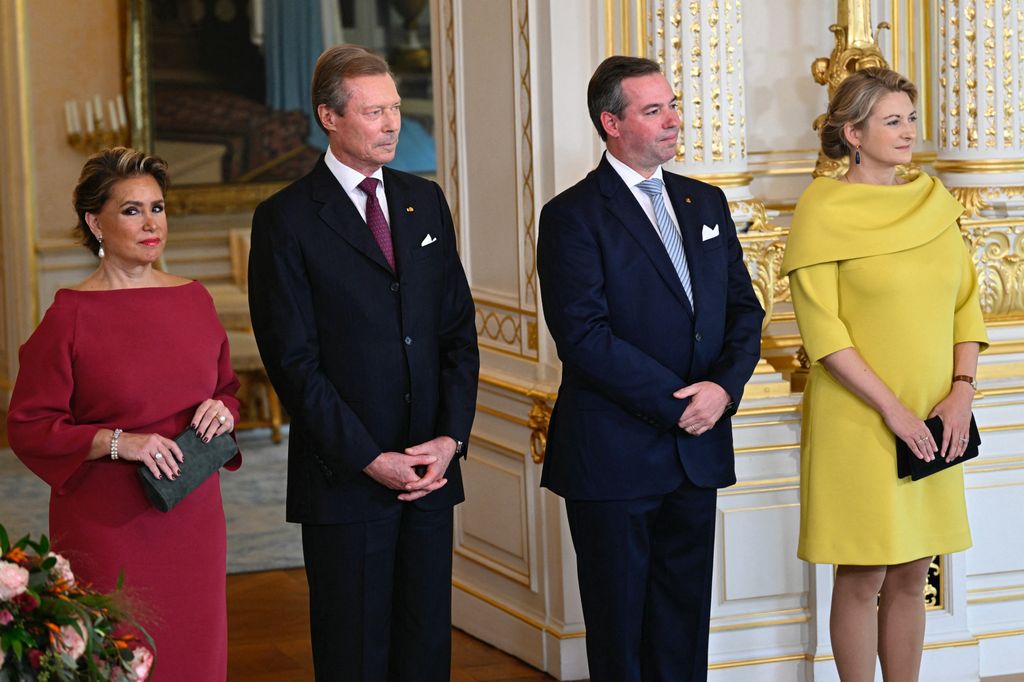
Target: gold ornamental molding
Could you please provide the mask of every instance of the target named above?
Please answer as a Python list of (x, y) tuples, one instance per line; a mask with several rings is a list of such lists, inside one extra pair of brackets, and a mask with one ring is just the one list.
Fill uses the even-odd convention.
[[(521, 294), (521, 303), (527, 307), (537, 308), (538, 302), (536, 260), (536, 217), (534, 183), (534, 157), (531, 76), (529, 3), (525, 0), (519, 0), (517, 21), (518, 37), (515, 57), (519, 65), (519, 92), (518, 103), (520, 134), (518, 138), (519, 144), (520, 185), (519, 189), (520, 215), (524, 243), (523, 258), (525, 267), (523, 275), (524, 289)], [(531, 348), (536, 349), (536, 342)]]
[(274, 183), (245, 183), (214, 185), (183, 185), (179, 187), (170, 187), (167, 193), (167, 209), (170, 214), (176, 216), (203, 214), (251, 213), (259, 203), (284, 187), (288, 183), (276, 182)]
[(735, 173), (705, 174), (693, 174), (691, 177), (709, 184), (722, 188), (747, 187), (753, 180), (753, 173), (749, 172), (737, 172)]
[(948, 173), (1013, 173), (1024, 172), (1024, 159), (975, 159), (971, 160), (957, 159), (936, 159), (933, 164), (936, 171)]
[(963, 187), (952, 186), (948, 189), (954, 197), (964, 205), (967, 219), (977, 218), (984, 209), (990, 208), (990, 201), (1016, 197), (1024, 197), (1024, 186)]

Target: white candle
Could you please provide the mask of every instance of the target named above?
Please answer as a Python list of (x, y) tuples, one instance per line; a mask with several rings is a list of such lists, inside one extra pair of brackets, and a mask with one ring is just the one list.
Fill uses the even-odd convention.
[(69, 102), (72, 117), (73, 127), (73, 132), (76, 134), (80, 134), (82, 131), (80, 124), (80, 121), (77, 104), (77, 101), (73, 100)]
[(125, 105), (123, 96), (120, 93), (117, 97), (117, 108), (118, 110), (120, 127), (123, 129), (127, 129), (127, 121)]
[(74, 132), (73, 130), (73, 126), (70, 107), (70, 104), (67, 100), (65, 103), (65, 108), (66, 130), (68, 135), (70, 135)]
[(119, 130), (118, 119), (114, 101), (112, 98), (108, 102), (109, 121), (110, 120), (109, 128), (113, 131)]
[(102, 127), (104, 117), (102, 103), (99, 95), (94, 95), (94, 113), (97, 127)]
[(91, 135), (94, 131), (94, 123), (92, 107), (92, 103), (87, 99), (84, 104), (86, 123), (86, 132)]

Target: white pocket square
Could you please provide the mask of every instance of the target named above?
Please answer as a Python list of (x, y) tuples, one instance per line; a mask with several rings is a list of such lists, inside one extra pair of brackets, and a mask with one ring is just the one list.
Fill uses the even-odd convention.
[(719, 236), (719, 225), (717, 224), (712, 228), (707, 225), (703, 225), (702, 232), (702, 241), (706, 241)]
[(437, 239), (428, 233), (422, 241), (420, 245), (421, 247), (429, 245), (437, 241)]

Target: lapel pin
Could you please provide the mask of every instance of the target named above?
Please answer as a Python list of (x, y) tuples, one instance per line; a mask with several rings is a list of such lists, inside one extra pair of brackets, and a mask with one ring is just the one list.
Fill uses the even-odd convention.
[(690, 204), (692, 203), (692, 201), (691, 197), (687, 196), (686, 198), (685, 196), (685, 203)]
[(405, 210), (406, 210), (407, 213), (411, 213), (414, 212), (414, 208), (411, 206), (407, 206)]

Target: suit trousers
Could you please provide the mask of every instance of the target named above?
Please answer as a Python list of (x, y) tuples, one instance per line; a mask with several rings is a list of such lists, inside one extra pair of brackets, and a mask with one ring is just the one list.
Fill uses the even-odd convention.
[(405, 502), (397, 516), (360, 523), (302, 526), (303, 555), (309, 588), (312, 646), (316, 681), (321, 682), (449, 682), (451, 659), (451, 593), (453, 508), (427, 512)]
[(707, 674), (710, 605), (717, 490), (696, 487), (686, 479), (677, 489), (666, 495), (627, 500), (599, 501), (566, 501), (568, 521), (577, 557), (577, 565), (586, 630), (586, 642), (591, 682), (682, 682), (706, 680)]

